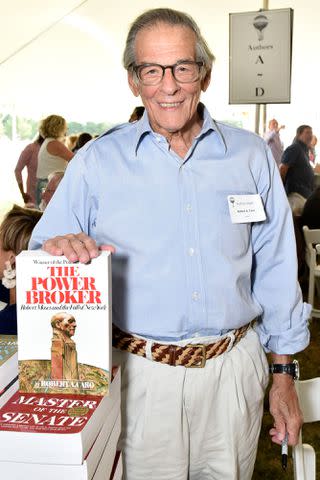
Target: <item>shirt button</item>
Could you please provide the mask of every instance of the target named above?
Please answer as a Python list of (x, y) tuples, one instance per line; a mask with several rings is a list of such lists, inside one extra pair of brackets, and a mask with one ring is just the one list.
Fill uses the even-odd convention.
[(187, 204), (186, 209), (187, 213), (191, 213), (192, 211), (192, 206), (189, 204)]
[(192, 293), (192, 298), (194, 301), (198, 301), (200, 297), (200, 296), (199, 292), (195, 291)]
[(195, 253), (195, 249), (191, 247), (188, 249), (188, 252), (189, 256), (193, 256)]

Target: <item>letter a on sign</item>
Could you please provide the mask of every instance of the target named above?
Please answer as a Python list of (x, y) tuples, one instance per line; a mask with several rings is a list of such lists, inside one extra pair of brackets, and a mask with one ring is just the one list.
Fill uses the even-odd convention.
[(259, 55), (255, 63), (255, 64), (259, 63), (264, 64), (264, 62), (261, 56), (262, 55)]

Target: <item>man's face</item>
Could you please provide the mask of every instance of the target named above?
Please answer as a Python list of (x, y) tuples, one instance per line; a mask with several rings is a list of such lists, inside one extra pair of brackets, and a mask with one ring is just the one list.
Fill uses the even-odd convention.
[(306, 145), (309, 147), (311, 143), (313, 134), (312, 129), (308, 127), (309, 128), (305, 128), (298, 138), (301, 141)]
[(64, 332), (67, 336), (72, 337), (75, 333), (76, 325), (76, 321), (74, 317), (70, 315), (68, 315), (62, 320), (61, 320), (57, 326), (58, 328)]
[[(136, 84), (132, 75), (128, 74), (129, 85), (135, 96), (141, 96), (142, 101), (147, 110), (150, 122), (153, 130), (165, 136), (180, 131), (189, 131), (197, 122), (197, 108), (201, 92), (206, 90), (210, 81), (210, 72), (204, 79), (191, 83), (178, 83), (174, 78), (170, 69), (166, 69), (162, 80), (157, 86), (145, 86), (140, 83)], [(182, 60), (196, 61), (195, 42), (195, 35), (189, 28), (178, 26), (173, 26), (162, 23), (151, 28), (145, 28), (137, 34), (135, 45), (136, 64), (153, 63), (164, 65), (173, 65)]]

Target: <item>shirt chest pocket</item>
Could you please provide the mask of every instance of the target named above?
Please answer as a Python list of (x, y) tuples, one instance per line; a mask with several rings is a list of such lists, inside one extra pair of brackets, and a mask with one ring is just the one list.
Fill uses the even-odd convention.
[(241, 223), (232, 223), (228, 205), (228, 195), (248, 195), (253, 192), (243, 191), (239, 192), (229, 191), (225, 191), (221, 192), (216, 192), (213, 208), (216, 221), (218, 244), (223, 255), (234, 259), (238, 259), (246, 255), (251, 249), (251, 232), (252, 224), (251, 222)]

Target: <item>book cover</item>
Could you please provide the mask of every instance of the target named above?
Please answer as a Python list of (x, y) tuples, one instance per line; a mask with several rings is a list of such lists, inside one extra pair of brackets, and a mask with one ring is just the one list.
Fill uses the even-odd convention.
[(16, 392), (0, 410), (0, 461), (35, 463), (74, 465), (81, 465), (88, 454), (94, 442), (116, 404), (120, 407), (120, 382), (121, 373), (119, 367), (111, 383), (110, 396), (102, 396), (62, 394), (45, 394)]
[(0, 408), (7, 402), (18, 389), (18, 375), (12, 379), (0, 392)]
[(110, 477), (106, 477), (106, 480), (110, 479), (108, 480), (122, 480), (123, 468), (122, 452), (117, 450), (116, 454), (112, 470)]
[(24, 251), (16, 257), (17, 279), (17, 305), (19, 348), (18, 352), (19, 366), (19, 391), (31, 393), (56, 393), (92, 395), (108, 395), (111, 360), (111, 269), (110, 252), (103, 252), (88, 264), (72, 263), (62, 256), (52, 256), (42, 251)]
[[(55, 480), (59, 479), (78, 480), (91, 480), (97, 469), (102, 456), (106, 449), (110, 450), (110, 456), (114, 455), (117, 439), (119, 435), (120, 417), (120, 396), (113, 406), (110, 414), (106, 416), (104, 423), (97, 437), (85, 458), (84, 462), (80, 465), (53, 464), (20, 462), (0, 461), (0, 471), (4, 478), (12, 478), (16, 480), (22, 480), (34, 478), (38, 479)], [(38, 462), (42, 462), (42, 458), (38, 458)]]
[(2, 391), (18, 373), (18, 355), (17, 351), (18, 347), (17, 342), (17, 336), (11, 335), (0, 335), (0, 391)]
[[(104, 450), (102, 456), (95, 472), (92, 480), (104, 480), (112, 478), (112, 472), (115, 462), (115, 460), (118, 465), (117, 454), (117, 444), (120, 436), (121, 430), (121, 415), (119, 414)], [(116, 465), (115, 468), (116, 471)]]

